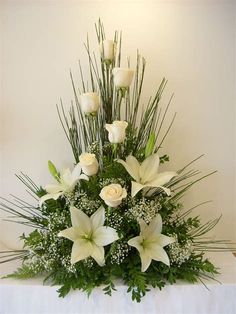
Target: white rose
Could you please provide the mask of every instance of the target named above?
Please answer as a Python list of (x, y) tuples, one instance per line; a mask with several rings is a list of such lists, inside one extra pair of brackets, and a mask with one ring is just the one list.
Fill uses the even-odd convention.
[(83, 172), (85, 174), (88, 176), (92, 176), (96, 174), (97, 174), (99, 166), (98, 163), (97, 158), (96, 160), (95, 154), (86, 153), (82, 153), (79, 157), (80, 164)]
[(80, 95), (80, 100), (81, 110), (85, 113), (92, 113), (97, 112), (100, 106), (100, 103), (99, 96), (97, 93), (93, 92), (89, 93), (84, 93)]
[(106, 124), (105, 129), (109, 132), (108, 137), (110, 142), (114, 144), (120, 143), (124, 142), (125, 138), (125, 131), (128, 125), (129, 124), (125, 121), (115, 121), (111, 124)]
[(114, 41), (110, 40), (104, 40), (100, 45), (100, 49), (102, 56), (104, 60), (113, 60), (115, 56), (116, 52), (116, 45)]
[(130, 86), (131, 85), (134, 73), (134, 71), (129, 68), (113, 68), (112, 72), (113, 76), (114, 84), (116, 87), (122, 88), (122, 87), (126, 88)]
[(123, 187), (119, 184), (111, 184), (109, 185), (104, 187), (99, 194), (100, 196), (108, 206), (112, 207), (116, 207), (120, 205), (122, 201), (122, 199), (127, 197), (127, 192), (125, 188), (121, 188)]

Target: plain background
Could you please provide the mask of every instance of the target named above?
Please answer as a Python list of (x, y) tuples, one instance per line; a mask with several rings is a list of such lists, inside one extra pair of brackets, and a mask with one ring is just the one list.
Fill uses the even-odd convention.
[[(1, 81), (0, 90), (1, 116), (0, 120), (1, 154), (0, 194), (5, 197), (14, 194), (29, 199), (24, 188), (13, 175), (22, 171), (27, 173), (38, 183), (44, 185), (52, 181), (47, 170), (47, 159), (51, 160), (60, 168), (73, 163), (73, 157), (58, 120), (55, 106), (61, 97), (68, 107), (73, 96), (69, 78), (70, 67), (77, 78), (79, 58), (86, 72), (87, 60), (83, 45), (88, 32), (94, 50), (96, 50), (94, 24), (100, 16), (105, 24), (108, 38), (112, 38), (114, 29), (123, 30), (123, 66), (128, 55), (134, 65), (137, 48), (146, 57), (147, 65), (143, 102), (154, 92), (164, 75), (169, 81), (163, 102), (167, 101), (173, 91), (175, 95), (168, 119), (177, 110), (177, 118), (171, 133), (166, 141), (162, 153), (170, 154), (171, 160), (167, 166), (169, 170), (176, 170), (204, 152), (206, 156), (193, 167), (201, 170), (204, 174), (218, 169), (217, 174), (200, 183), (185, 196), (184, 205), (186, 209), (206, 200), (214, 200), (195, 212), (202, 215), (203, 221), (217, 217), (222, 213), (223, 217), (215, 232), (219, 238), (236, 240), (236, 192), (235, 185), (236, 169), (235, 152), (236, 142), (235, 87), (236, 26), (235, 22), (236, 6), (235, 1), (146, 1), (64, 1), (22, 0), (8, 1), (0, 0), (0, 24), (1, 54), (0, 65)], [(5, 222), (1, 222), (1, 241), (12, 247), (18, 247), (17, 237), (25, 228)]]

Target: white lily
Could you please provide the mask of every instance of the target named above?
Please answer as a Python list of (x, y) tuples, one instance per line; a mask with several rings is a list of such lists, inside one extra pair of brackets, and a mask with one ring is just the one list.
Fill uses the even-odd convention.
[(74, 207), (70, 208), (71, 215), (72, 227), (64, 230), (60, 232), (58, 236), (64, 237), (74, 242), (72, 247), (71, 258), (71, 263), (73, 264), (77, 262), (87, 258), (91, 256), (100, 266), (104, 266), (105, 262), (104, 254), (104, 246), (105, 246), (115, 241), (119, 238), (116, 230), (110, 227), (103, 226), (105, 219), (105, 209), (101, 207), (89, 218), (84, 212)]
[(161, 234), (162, 228), (162, 218), (158, 213), (155, 219), (154, 217), (148, 226), (142, 219), (139, 220), (140, 228), (140, 235), (129, 240), (128, 243), (129, 245), (135, 247), (139, 251), (141, 260), (141, 271), (144, 272), (147, 270), (150, 265), (152, 260), (159, 261), (164, 263), (169, 266), (170, 265), (169, 258), (163, 247), (176, 241), (173, 237), (169, 237)]
[(126, 161), (119, 159), (116, 161), (124, 166), (126, 170), (131, 176), (135, 181), (132, 181), (131, 192), (132, 198), (142, 189), (146, 187), (152, 188), (162, 188), (168, 196), (171, 190), (163, 186), (165, 184), (169, 182), (173, 177), (177, 175), (177, 173), (172, 171), (158, 173), (159, 163), (159, 157), (157, 153), (152, 155), (147, 158), (140, 164), (134, 156), (130, 155), (126, 158)]
[(39, 203), (40, 207), (46, 200), (52, 199), (57, 200), (60, 196), (73, 191), (76, 185), (80, 179), (89, 180), (87, 176), (85, 174), (81, 174), (82, 169), (80, 164), (78, 163), (74, 168), (72, 172), (69, 168), (66, 169), (62, 171), (61, 175), (58, 181), (58, 183), (47, 185), (45, 188), (48, 194), (45, 195), (40, 198)]

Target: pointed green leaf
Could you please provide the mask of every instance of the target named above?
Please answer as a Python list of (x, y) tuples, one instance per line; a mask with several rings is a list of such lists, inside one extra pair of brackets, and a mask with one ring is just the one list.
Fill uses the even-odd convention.
[(153, 152), (156, 140), (155, 133), (151, 132), (146, 146), (145, 151), (145, 158), (146, 158), (152, 154)]
[(54, 178), (55, 178), (58, 182), (60, 178), (60, 174), (57, 170), (54, 164), (49, 160), (48, 163), (48, 167), (49, 171)]

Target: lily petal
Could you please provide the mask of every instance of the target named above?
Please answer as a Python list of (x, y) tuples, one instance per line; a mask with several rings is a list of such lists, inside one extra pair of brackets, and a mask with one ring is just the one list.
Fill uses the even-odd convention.
[(141, 263), (141, 271), (144, 272), (147, 270), (151, 263), (151, 259), (152, 260), (150, 256), (147, 254), (148, 253), (144, 251), (143, 253), (140, 253)]
[(90, 233), (92, 225), (91, 226), (91, 222), (88, 216), (83, 212), (75, 207), (71, 207), (70, 210), (71, 216), (72, 226), (77, 228), (81, 230), (81, 233), (88, 234)]
[(72, 176), (72, 180), (74, 181), (78, 181), (81, 173), (81, 168), (82, 170), (80, 163), (78, 163), (74, 168), (71, 175)]
[(163, 172), (158, 174), (155, 179), (147, 183), (151, 186), (158, 186), (158, 187), (163, 185), (167, 183), (175, 176), (177, 176), (177, 173), (175, 172), (170, 171), (168, 172)]
[(135, 247), (140, 253), (143, 252), (143, 248), (140, 243), (142, 243), (143, 239), (143, 237), (142, 236), (138, 236), (133, 238), (132, 238), (128, 241), (128, 245)]
[(81, 174), (78, 179), (80, 180), (82, 179), (88, 181), (89, 181), (89, 179), (87, 175), (83, 174)]
[(93, 239), (96, 245), (101, 246), (105, 246), (119, 239), (119, 237), (115, 229), (114, 229), (110, 227), (102, 226), (95, 231), (93, 235), (94, 237)]
[(91, 242), (87, 241), (83, 239), (79, 239), (75, 241), (72, 247), (71, 260), (71, 264), (74, 264), (79, 261), (87, 258), (90, 256), (93, 248), (92, 247)]
[(95, 230), (100, 227), (103, 226), (105, 219), (105, 211), (104, 207), (101, 206), (90, 218), (92, 223), (92, 227), (94, 231)]
[(131, 184), (132, 184), (131, 187), (131, 196), (134, 197), (139, 191), (145, 187), (145, 185), (143, 185), (137, 182), (132, 181)]
[(68, 168), (64, 170), (63, 171), (61, 175), (61, 179), (60, 180), (62, 184), (69, 187), (72, 186), (73, 183), (72, 176), (71, 172), (69, 168)]
[(47, 192), (47, 193), (52, 194), (58, 193), (63, 191), (62, 186), (61, 184), (50, 184), (46, 186), (45, 189)]
[(60, 231), (58, 235), (60, 237), (64, 237), (72, 241), (76, 241), (80, 235), (76, 230), (74, 227), (70, 227), (70, 228)]
[(160, 234), (162, 230), (162, 218), (160, 214), (157, 214), (151, 221), (147, 228), (146, 228), (142, 234), (146, 238), (150, 237), (153, 234)]
[(158, 244), (162, 247), (164, 247), (170, 244), (175, 242), (176, 241), (174, 237), (170, 237), (162, 234), (159, 234), (157, 237)]
[(50, 199), (58, 200), (57, 199), (64, 193), (62, 192), (58, 193), (52, 194), (47, 194), (41, 197), (39, 201), (39, 206), (40, 206), (46, 201)]
[(92, 248), (91, 256), (99, 265), (100, 266), (104, 266), (105, 264), (105, 257), (104, 259), (105, 252), (103, 247), (100, 247), (96, 245), (93, 245)]
[(138, 161), (134, 156), (130, 155), (126, 158), (126, 162), (128, 166), (132, 172), (131, 176), (137, 181), (141, 180), (140, 179), (139, 175), (140, 165)]
[(143, 183), (146, 183), (151, 181), (155, 179), (156, 178), (159, 166), (159, 158), (158, 154), (153, 154), (144, 160), (141, 165), (139, 172), (140, 174), (140, 178), (141, 178)]
[(169, 258), (167, 254), (163, 248), (157, 245), (154, 246), (156, 247), (153, 246), (152, 250), (149, 250), (149, 255), (150, 253), (151, 258), (157, 261), (161, 261), (162, 262), (168, 266), (170, 265), (170, 263)]
[[(168, 188), (161, 186), (152, 184), (151, 186), (151, 183), (147, 183), (149, 184), (144, 185), (144, 187), (153, 188), (157, 188), (161, 189), (169, 196), (171, 194), (171, 190)], [(152, 190), (149, 190), (146, 194), (150, 196), (154, 193), (153, 192)]]
[(126, 158), (126, 162), (120, 159), (119, 159), (116, 161), (124, 166), (126, 170), (134, 180), (139, 181), (140, 179), (139, 175), (139, 171), (140, 165), (138, 161), (134, 156), (131, 155)]
[(140, 226), (140, 233), (143, 233), (144, 231), (148, 226), (145, 222), (144, 220), (139, 218), (138, 221), (138, 222)]

